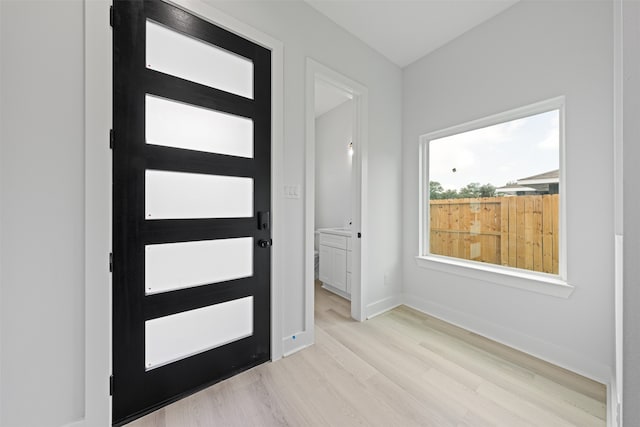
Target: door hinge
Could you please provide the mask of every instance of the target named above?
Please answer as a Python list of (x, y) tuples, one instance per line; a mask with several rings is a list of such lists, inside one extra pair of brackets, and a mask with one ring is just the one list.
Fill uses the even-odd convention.
[(113, 149), (114, 141), (114, 133), (113, 129), (110, 129), (109, 134), (109, 148), (112, 149)]
[(112, 374), (109, 378), (109, 395), (112, 396), (113, 396), (113, 376)]
[(109, 253), (109, 272), (112, 273), (113, 271), (113, 254), (111, 253)]
[(110, 6), (110, 13), (109, 11), (110, 16), (109, 17), (110, 27), (114, 28), (114, 15), (113, 6)]

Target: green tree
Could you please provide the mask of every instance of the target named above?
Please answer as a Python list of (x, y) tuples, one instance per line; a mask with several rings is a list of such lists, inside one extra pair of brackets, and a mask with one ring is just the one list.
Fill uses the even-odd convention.
[(442, 186), (439, 182), (435, 181), (429, 181), (430, 199), (431, 200), (441, 199), (444, 197), (442, 197), (444, 190)]
[(481, 191), (481, 187), (479, 183), (470, 183), (464, 187), (460, 189), (458, 193), (461, 199), (462, 198), (475, 198), (480, 197)]
[(496, 195), (496, 187), (489, 183), (486, 184), (481, 186), (480, 189), (480, 197), (495, 197)]
[(458, 191), (457, 190), (449, 189), (445, 190), (441, 184), (437, 181), (429, 181), (429, 196), (430, 200), (452, 199), (467, 198), (492, 197), (496, 197), (496, 187), (489, 183), (482, 185), (478, 183), (469, 183)]
[(455, 190), (448, 189), (450, 190), (446, 190), (442, 195), (442, 199), (454, 199), (461, 198), (460, 194)]

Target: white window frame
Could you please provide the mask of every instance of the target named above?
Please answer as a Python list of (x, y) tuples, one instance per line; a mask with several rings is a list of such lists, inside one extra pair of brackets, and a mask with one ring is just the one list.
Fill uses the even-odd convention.
[[(420, 267), (506, 286), (558, 297), (568, 298), (575, 288), (567, 282), (567, 263), (566, 240), (567, 232), (566, 209), (565, 123), (565, 97), (561, 96), (455, 126), (422, 135), (419, 139), (419, 244), (416, 262)], [(559, 271), (557, 275), (486, 263), (433, 254), (429, 254), (429, 169), (429, 142), (438, 139), (469, 131), (548, 112), (554, 110), (559, 111), (559, 234)]]

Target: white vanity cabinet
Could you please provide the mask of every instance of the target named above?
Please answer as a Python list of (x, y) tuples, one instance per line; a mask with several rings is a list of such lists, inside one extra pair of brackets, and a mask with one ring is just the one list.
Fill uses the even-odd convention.
[(351, 288), (352, 282), (351, 283), (352, 271), (352, 241), (351, 237), (347, 237), (347, 262), (346, 267), (347, 271), (346, 284), (346, 293), (350, 296), (351, 292)]
[(352, 260), (351, 243), (351, 231), (342, 229), (319, 229), (319, 279), (323, 284), (324, 288), (344, 297), (349, 299), (351, 290), (351, 264)]

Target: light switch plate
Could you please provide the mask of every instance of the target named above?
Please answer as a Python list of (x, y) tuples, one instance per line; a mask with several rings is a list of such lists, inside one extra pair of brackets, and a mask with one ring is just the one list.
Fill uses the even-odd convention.
[(285, 185), (284, 188), (284, 192), (285, 198), (295, 199), (299, 199), (300, 197), (301, 191), (301, 187), (298, 185)]

